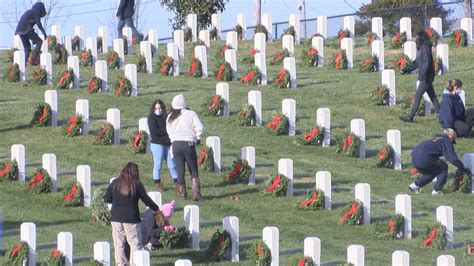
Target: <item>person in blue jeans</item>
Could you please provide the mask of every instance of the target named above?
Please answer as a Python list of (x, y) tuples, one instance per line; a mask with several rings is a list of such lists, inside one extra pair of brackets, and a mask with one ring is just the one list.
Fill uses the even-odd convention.
[(133, 22), (133, 16), (135, 12), (135, 0), (120, 0), (117, 10), (116, 17), (119, 19), (117, 28), (118, 32), (118, 37), (122, 39), (122, 31), (125, 25), (126, 25), (132, 29), (132, 34), (139, 42), (140, 35), (135, 26)]
[(166, 116), (167, 116), (165, 104), (159, 99), (154, 101), (150, 108), (150, 112), (148, 116), (148, 125), (151, 137), (151, 146), (150, 146), (153, 157), (154, 164), (153, 169), (153, 178), (155, 186), (155, 190), (161, 192), (163, 191), (163, 184), (161, 181), (161, 165), (163, 160), (166, 161), (172, 178), (176, 187), (177, 178), (177, 174), (175, 166), (170, 150), (171, 142), (166, 129)]

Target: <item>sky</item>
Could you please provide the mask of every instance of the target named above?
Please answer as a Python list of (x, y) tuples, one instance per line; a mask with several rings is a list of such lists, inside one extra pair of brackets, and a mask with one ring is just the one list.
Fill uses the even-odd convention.
[[(107, 26), (112, 34), (116, 34), (115, 26), (116, 22), (114, 16), (119, 0), (59, 0), (60, 11), (54, 12), (46, 30), (49, 35), (51, 24), (61, 25), (61, 35), (66, 36), (73, 36), (75, 25), (85, 26), (85, 36), (96, 36), (98, 26)], [(174, 16), (159, 5), (159, 0), (141, 0), (145, 3), (142, 12), (142, 21), (138, 24), (139, 31), (146, 33), (151, 28), (158, 30), (158, 38), (172, 37), (171, 28), (168, 20)], [(372, 1), (352, 0), (306, 0), (306, 18), (314, 18), (320, 15), (328, 16), (352, 13), (363, 4), (368, 4)], [(237, 13), (245, 13), (247, 18), (247, 25), (253, 25), (253, 0), (230, 0), (221, 16), (222, 29), (229, 29), (235, 26)], [(262, 13), (271, 13), (273, 22), (287, 21), (290, 14), (299, 14), (298, 5), (302, 0), (262, 0)], [(13, 13), (9, 6), (13, 3), (29, 2), (33, 0), (0, 0), (1, 9), (0, 14), (0, 47), (11, 46), (16, 23), (14, 18), (9, 14), (5, 17), (3, 13)], [(342, 25), (342, 19), (328, 20), (328, 35), (335, 34)], [(316, 29), (316, 23), (307, 23), (307, 36), (312, 35)], [(451, 5), (456, 11), (454, 16), (459, 16), (463, 13), (460, 5)], [(52, 0), (44, 0), (45, 4)], [(283, 30), (284, 26), (278, 31)], [(24, 9), (18, 11), (23, 12)]]

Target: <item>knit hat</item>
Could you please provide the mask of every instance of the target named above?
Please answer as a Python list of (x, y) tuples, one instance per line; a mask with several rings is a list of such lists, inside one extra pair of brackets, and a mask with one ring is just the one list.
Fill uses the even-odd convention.
[(162, 204), (161, 210), (166, 220), (170, 219), (173, 214), (174, 210), (175, 202), (175, 200), (172, 200), (172, 201), (163, 205)]
[(179, 94), (174, 97), (172, 101), (172, 108), (175, 109), (182, 109), (187, 107), (186, 101), (185, 97), (181, 94)]

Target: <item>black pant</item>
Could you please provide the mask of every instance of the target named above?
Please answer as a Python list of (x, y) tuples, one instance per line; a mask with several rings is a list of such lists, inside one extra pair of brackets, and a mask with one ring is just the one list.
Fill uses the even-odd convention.
[(26, 34), (22, 35), (19, 35), (21, 40), (24, 47), (25, 57), (25, 61), (27, 62), (29, 55), (31, 51), (31, 47), (30, 40), (32, 41), (35, 46), (35, 49), (32, 60), (36, 60), (39, 56), (41, 51), (41, 47), (43, 43), (43, 40), (39, 37), (37, 33), (33, 31), (31, 31)]
[(175, 163), (178, 180), (179, 185), (184, 183), (185, 173), (185, 163), (187, 164), (189, 172), (191, 173), (191, 178), (199, 178), (197, 160), (197, 156), (194, 142), (182, 141), (174, 141), (172, 144), (173, 155), (173, 159)]
[(447, 180), (448, 172), (448, 167), (447, 163), (439, 159), (431, 164), (419, 164), (416, 159), (412, 162), (418, 172), (423, 175), (415, 181), (416, 186), (422, 187), (430, 183), (433, 179), (437, 177), (437, 181), (434, 187), (435, 191), (441, 191), (443, 187)]
[(416, 114), (421, 100), (422, 100), (424, 93), (426, 92), (431, 100), (432, 103), (436, 113), (440, 112), (439, 111), (439, 102), (437, 98), (433, 87), (432, 82), (420, 81), (420, 82), (416, 91), (415, 96), (415, 102), (412, 107), (412, 109), (409, 115), (409, 119), (412, 120)]
[(469, 137), (471, 134), (472, 128), (474, 124), (474, 108), (469, 108), (465, 113), (465, 121), (458, 120), (454, 122), (454, 129), (459, 137)]

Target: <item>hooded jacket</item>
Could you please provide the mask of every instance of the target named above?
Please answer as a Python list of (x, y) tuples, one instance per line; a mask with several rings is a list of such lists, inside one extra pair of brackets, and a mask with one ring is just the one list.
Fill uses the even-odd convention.
[(455, 166), (460, 169), (464, 169), (463, 162), (459, 159), (454, 150), (453, 142), (444, 134), (437, 134), (436, 136), (429, 140), (424, 141), (414, 148), (411, 154), (412, 162), (415, 167), (426, 168), (431, 166), (439, 157), (444, 156), (446, 160), (450, 162)]
[(127, 18), (131, 18), (134, 14), (134, 12), (135, 0), (120, 0), (119, 5), (117, 9), (116, 17), (118, 17), (122, 20), (126, 19)]
[(42, 2), (38, 2), (33, 5), (31, 9), (27, 10), (21, 17), (19, 21), (16, 29), (15, 34), (25, 35), (32, 31), (34, 26), (36, 25), (43, 34), (44, 36), (48, 36), (47, 35), (43, 27), (41, 22), (41, 18), (46, 16), (46, 10), (44, 5)]
[(461, 98), (459, 95), (453, 95), (450, 93), (443, 93), (442, 100), (440, 106), (439, 116), (438, 118), (439, 122), (444, 129), (449, 128), (454, 128), (454, 121), (461, 121), (465, 122), (465, 108)]
[(416, 58), (413, 63), (403, 71), (407, 72), (411, 72), (418, 68), (418, 80), (421, 82), (425, 82), (432, 83), (434, 80), (435, 74), (434, 70), (433, 59), (430, 45), (426, 44), (422, 44), (420, 48), (417, 52)]

